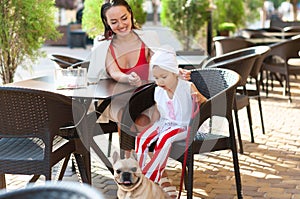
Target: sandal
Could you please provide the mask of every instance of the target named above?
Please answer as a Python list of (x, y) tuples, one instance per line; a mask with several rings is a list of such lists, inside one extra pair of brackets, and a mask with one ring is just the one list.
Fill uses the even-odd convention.
[(160, 179), (159, 184), (160, 186), (164, 191), (165, 192), (171, 197), (169, 198), (173, 198), (176, 199), (178, 194), (176, 188), (176, 186), (172, 186), (171, 181), (168, 177), (164, 177)]

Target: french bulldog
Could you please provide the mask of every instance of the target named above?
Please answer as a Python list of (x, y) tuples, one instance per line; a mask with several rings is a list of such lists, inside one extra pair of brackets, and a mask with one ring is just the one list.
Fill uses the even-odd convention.
[(168, 194), (162, 190), (160, 186), (147, 178), (143, 175), (138, 163), (135, 152), (132, 152), (130, 158), (121, 159), (118, 153), (114, 151), (112, 159), (113, 158), (114, 179), (117, 184), (118, 188), (117, 195), (119, 199), (168, 199), (170, 198)]

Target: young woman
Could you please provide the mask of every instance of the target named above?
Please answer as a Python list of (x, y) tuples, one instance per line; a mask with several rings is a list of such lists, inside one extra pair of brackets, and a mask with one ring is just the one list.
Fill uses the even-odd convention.
[[(154, 51), (160, 47), (158, 36), (155, 31), (144, 31), (138, 28), (134, 22), (134, 18), (131, 7), (129, 5), (125, 0), (114, 0), (114, 1), (103, 4), (101, 8), (101, 18), (105, 29), (103, 36), (95, 38), (94, 47), (93, 46), (88, 73), (88, 78), (89, 82), (96, 82), (103, 78), (112, 78), (117, 81), (123, 83), (128, 83), (135, 86), (141, 85), (143, 80), (148, 80), (152, 78), (151, 71), (149, 67), (149, 61)], [(111, 109), (108, 118), (109, 118), (115, 121), (120, 121), (121, 112), (122, 108), (129, 99), (131, 92), (128, 96), (124, 95), (114, 100), (111, 105)], [(183, 79), (190, 79), (190, 73), (186, 70), (179, 70)]]

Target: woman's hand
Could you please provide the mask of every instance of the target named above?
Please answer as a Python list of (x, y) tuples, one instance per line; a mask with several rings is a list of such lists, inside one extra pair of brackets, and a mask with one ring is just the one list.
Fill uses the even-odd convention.
[(190, 80), (191, 79), (190, 74), (191, 76), (191, 71), (185, 69), (179, 68), (179, 75), (182, 79), (186, 80)]
[(194, 102), (201, 104), (207, 101), (206, 97), (203, 96), (198, 90), (194, 84), (191, 84), (191, 94), (192, 98), (196, 101)]
[(195, 102), (201, 104), (205, 102), (206, 102), (207, 99), (200, 93), (198, 92), (193, 92), (192, 94), (192, 98), (195, 99)]
[(140, 86), (142, 83), (141, 79), (135, 72), (131, 72), (128, 77), (128, 81), (130, 85), (135, 86)]

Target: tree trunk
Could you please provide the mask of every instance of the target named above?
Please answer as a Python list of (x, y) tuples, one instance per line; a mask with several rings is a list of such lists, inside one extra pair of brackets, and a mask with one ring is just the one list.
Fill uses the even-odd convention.
[(293, 6), (294, 20), (295, 21), (297, 21), (297, 6), (298, 0), (292, 0), (291, 2)]
[(158, 21), (158, 7), (157, 0), (152, 0), (152, 4), (153, 14), (153, 24), (156, 25), (157, 25)]

